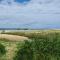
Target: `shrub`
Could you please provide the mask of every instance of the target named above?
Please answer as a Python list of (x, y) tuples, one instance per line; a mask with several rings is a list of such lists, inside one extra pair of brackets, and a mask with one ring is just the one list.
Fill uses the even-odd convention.
[(5, 54), (6, 53), (5, 46), (0, 43), (0, 56)]
[(19, 49), (19, 52), (18, 50), (16, 57), (15, 55), (14, 60), (33, 60), (33, 51), (31, 47), (31, 43), (27, 41), (25, 41), (25, 44), (21, 47), (23, 48)]
[[(35, 39), (31, 41), (25, 41), (25, 44), (18, 50), (17, 55), (15, 56), (14, 60), (51, 60), (52, 57), (54, 58), (54, 60), (56, 59), (56, 60), (59, 59), (60, 56), (60, 40), (58, 39), (58, 34), (53, 34), (53, 36), (55, 36), (55, 37), (53, 37), (51, 35), (45, 39), (43, 38), (43, 39)], [(51, 37), (51, 40), (50, 40), (50, 37)], [(52, 40), (52, 41), (51, 41)]]

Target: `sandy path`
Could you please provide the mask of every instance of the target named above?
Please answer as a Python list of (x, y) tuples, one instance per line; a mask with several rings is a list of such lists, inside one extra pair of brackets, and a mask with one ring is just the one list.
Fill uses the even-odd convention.
[(19, 41), (28, 40), (28, 38), (23, 36), (12, 35), (4, 34), (0, 34), (0, 38), (4, 38), (9, 40), (12, 41)]

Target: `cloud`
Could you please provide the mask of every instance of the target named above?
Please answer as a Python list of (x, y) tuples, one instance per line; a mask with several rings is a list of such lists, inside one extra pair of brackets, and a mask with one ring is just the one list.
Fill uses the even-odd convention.
[[(32, 0), (25, 4), (20, 3), (16, 2), (13, 0), (3, 0), (0, 4), (0, 21), (1, 25), (0, 27), (3, 27), (1, 26), (6, 27), (8, 26), (9, 28), (9, 26), (12, 27), (22, 27), (20, 26), (25, 27), (23, 26), (29, 27), (30, 25), (30, 27), (34, 26), (34, 25), (38, 27), (41, 26), (45, 27), (46, 26), (51, 25), (54, 26), (52, 25), (56, 26), (59, 25), (60, 19), (60, 1), (58, 0)], [(32, 26), (31, 24), (32, 22)], [(8, 3), (9, 2), (11, 3)], [(38, 23), (35, 23), (36, 22)]]
[[(0, 4), (0, 12), (1, 13), (0, 16), (2, 16), (2, 15), (4, 16), (4, 15), (6, 16), (7, 14), (9, 16), (23, 15), (24, 14), (24, 15), (29, 15), (29, 14), (34, 15), (37, 14), (38, 16), (39, 14), (54, 14), (54, 13), (59, 13), (60, 12), (60, 9), (58, 4), (55, 5), (54, 3), (56, 3), (55, 0), (54, 0), (54, 2), (53, 1), (50, 4), (46, 4), (44, 2), (47, 2), (47, 0), (37, 0), (36, 2), (35, 0), (31, 0), (27, 5), (23, 5), (23, 4), (22, 5), (15, 2), (14, 2), (14, 0), (11, 0), (11, 1), (10, 0), (4, 0), (2, 4)], [(9, 5), (7, 4), (7, 1), (10, 1), (13, 4)], [(42, 4), (39, 4), (40, 2), (42, 2)], [(53, 3), (53, 4), (52, 4)]]

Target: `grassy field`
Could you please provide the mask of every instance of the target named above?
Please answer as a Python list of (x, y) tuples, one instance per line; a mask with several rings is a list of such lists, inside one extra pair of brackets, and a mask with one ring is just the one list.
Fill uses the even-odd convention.
[(7, 32), (3, 31), (2, 34), (4, 34), (15, 35), (28, 37), (31, 41), (19, 41), (21, 42), (17, 41), (10, 41), (6, 39), (0, 39), (0, 43), (4, 45), (7, 52), (6, 53), (6, 54), (1, 57), (0, 56), (0, 60), (60, 60), (60, 30), (33, 30), (27, 31), (29, 30), (25, 31), (14, 31), (10, 32), (12, 31)]
[(18, 46), (17, 48), (18, 44), (20, 46), (24, 43), (22, 42), (15, 41), (14, 43), (14, 41), (10, 41), (6, 39), (0, 39), (0, 43), (5, 46), (6, 52), (6, 54), (2, 56), (0, 56), (0, 60), (13, 60), (13, 58), (15, 55), (16, 51), (18, 51)]

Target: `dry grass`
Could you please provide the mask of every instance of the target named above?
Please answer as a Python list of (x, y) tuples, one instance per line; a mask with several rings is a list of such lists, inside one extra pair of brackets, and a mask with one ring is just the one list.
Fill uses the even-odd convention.
[(23, 36), (12, 35), (4, 34), (0, 34), (0, 40), (2, 38), (7, 39), (11, 41), (21, 41), (28, 40), (28, 38)]

